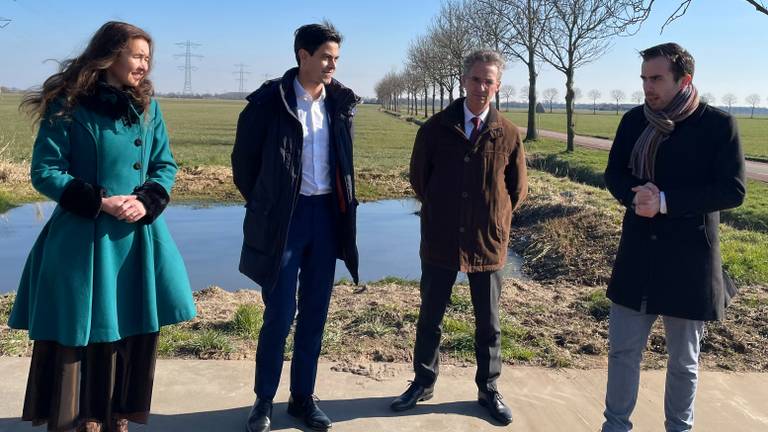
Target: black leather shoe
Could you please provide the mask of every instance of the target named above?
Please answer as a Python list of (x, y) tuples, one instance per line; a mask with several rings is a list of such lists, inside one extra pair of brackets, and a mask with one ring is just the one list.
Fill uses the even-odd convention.
[(314, 395), (304, 398), (296, 398), (292, 395), (289, 400), (287, 411), (290, 415), (302, 419), (307, 426), (314, 430), (324, 431), (332, 427), (332, 423), (328, 416), (317, 406)]
[(502, 401), (502, 397), (499, 392), (493, 391), (488, 392), (478, 391), (478, 402), (481, 406), (485, 407), (493, 418), (506, 426), (512, 422), (513, 418), (511, 409)]
[(273, 406), (272, 401), (257, 399), (254, 404), (250, 412), (246, 425), (246, 432), (270, 432), (271, 424), (272, 408)]
[(415, 381), (410, 383), (408, 389), (402, 394), (393, 400), (390, 405), (391, 410), (399, 412), (414, 408), (417, 402), (429, 400), (433, 397), (433, 393), (434, 387), (427, 388)]

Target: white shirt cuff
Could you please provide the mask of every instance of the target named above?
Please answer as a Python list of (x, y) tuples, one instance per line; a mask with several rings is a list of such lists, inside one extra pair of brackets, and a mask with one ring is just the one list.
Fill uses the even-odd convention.
[(660, 213), (663, 214), (667, 214), (667, 205), (665, 197), (665, 193), (661, 190), (659, 194), (660, 196)]

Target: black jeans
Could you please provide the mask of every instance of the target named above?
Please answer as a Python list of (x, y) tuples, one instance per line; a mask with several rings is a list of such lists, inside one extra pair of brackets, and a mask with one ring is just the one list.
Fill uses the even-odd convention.
[[(458, 272), (431, 265), (422, 262), (422, 274), (420, 286), (421, 302), (414, 353), (415, 382), (427, 387), (433, 386), (437, 378), (439, 370), (439, 347), (441, 335), (441, 324)], [(475, 381), (480, 391), (497, 391), (496, 383), (501, 371), (501, 359), (500, 355), (501, 335), (498, 305), (502, 286), (501, 270), (492, 272), (469, 273), (468, 276), (476, 324), (475, 333), (475, 351), (477, 366)]]

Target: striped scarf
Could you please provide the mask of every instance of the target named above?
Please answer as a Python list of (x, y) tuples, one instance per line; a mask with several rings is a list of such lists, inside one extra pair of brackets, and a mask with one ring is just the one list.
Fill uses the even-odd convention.
[(665, 109), (659, 112), (653, 111), (646, 102), (644, 106), (644, 114), (649, 123), (638, 138), (633, 148), (629, 164), (632, 174), (637, 177), (643, 179), (655, 180), (655, 162), (657, 153), (660, 146), (670, 135), (674, 131), (676, 123), (683, 121), (696, 111), (700, 102), (697, 89), (691, 84), (677, 93), (673, 99)]

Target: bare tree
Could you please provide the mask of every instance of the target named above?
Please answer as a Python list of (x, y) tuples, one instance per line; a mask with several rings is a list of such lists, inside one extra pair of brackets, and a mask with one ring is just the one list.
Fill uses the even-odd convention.
[(619, 89), (615, 89), (610, 92), (610, 94), (612, 99), (616, 101), (616, 115), (620, 114), (619, 113), (621, 100), (622, 102), (625, 97), (625, 93), (621, 90)]
[(515, 97), (514, 96), (516, 92), (515, 88), (511, 85), (503, 85), (500, 89), (500, 91), (501, 95), (505, 98), (506, 104), (506, 111), (509, 111), (510, 99), (510, 98)]
[(592, 100), (593, 106), (593, 114), (596, 114), (596, 108), (597, 100), (601, 97), (601, 93), (598, 89), (593, 89), (588, 92), (588, 97)]
[[(475, 31), (464, 17), (468, 14), (473, 13), (465, 4), (458, 0), (447, 0), (442, 5), (440, 11), (434, 20), (432, 25), (433, 41), (445, 57), (447, 67), (446, 72), (451, 75), (451, 83), (458, 83), (460, 97), (464, 95), (464, 90), (460, 83), (460, 79), (463, 72), (463, 60), (476, 46)], [(452, 86), (449, 95), (449, 101), (453, 101)]]
[(723, 103), (728, 106), (728, 111), (730, 114), (732, 106), (736, 103), (738, 99), (735, 95), (731, 93), (726, 93), (728, 94), (723, 95), (722, 100)]
[(706, 103), (710, 105), (714, 105), (716, 103), (716, 99), (714, 95), (710, 92), (706, 92), (700, 95), (700, 101)]
[(556, 88), (547, 88), (543, 93), (543, 99), (547, 101), (549, 105), (549, 112), (552, 113), (552, 107), (554, 99), (558, 97), (558, 92)]
[[(499, 0), (489, 0), (485, 3), (480, 3), (476, 1), (464, 0), (464, 4), (465, 10), (470, 11), (464, 17), (474, 31), (477, 45), (493, 49), (500, 54), (508, 62), (514, 59), (508, 42), (514, 35), (514, 30), (510, 23), (506, 20), (500, 19), (495, 13), (498, 8)], [(500, 96), (501, 90), (495, 95), (496, 103), (496, 110), (500, 109)], [(496, 5), (492, 5), (495, 1)]]
[(748, 104), (751, 105), (751, 113), (750, 118), (754, 118), (754, 111), (756, 107), (760, 104), (761, 100), (760, 96), (757, 94), (749, 94), (745, 99)]
[(642, 104), (644, 101), (644, 92), (639, 90), (632, 93), (631, 98), (634, 103), (638, 105)]
[(538, 66), (536, 54), (546, 31), (548, 21), (552, 12), (551, 0), (476, 0), (475, 4), (480, 5), (484, 13), (491, 14), (510, 27), (509, 39), (503, 42), (510, 57), (518, 59), (528, 67), (528, 86), (521, 88), (521, 97), (524, 89), (528, 105), (527, 129), (525, 141), (537, 140), (537, 132), (535, 110), (537, 102), (536, 84), (538, 73)]
[(551, 0), (553, 7), (553, 13), (538, 54), (545, 61), (564, 74), (566, 78), (566, 93), (567, 151), (573, 151), (575, 134), (573, 84), (576, 69), (601, 57), (609, 48), (611, 38), (618, 35), (631, 33), (648, 15), (644, 9), (636, 9), (643, 2), (636, 0)]
[(574, 103), (580, 99), (582, 98), (582, 92), (580, 88), (574, 88), (573, 91)]
[(419, 83), (423, 90), (423, 113), (425, 117), (429, 116), (427, 107), (429, 96), (428, 92), (430, 87), (432, 88), (432, 110), (434, 115), (435, 107), (435, 87), (439, 79), (440, 72), (433, 67), (433, 50), (430, 49), (426, 42), (428, 38), (423, 36), (419, 36), (412, 42), (407, 55), (408, 68), (414, 71), (418, 76)]

